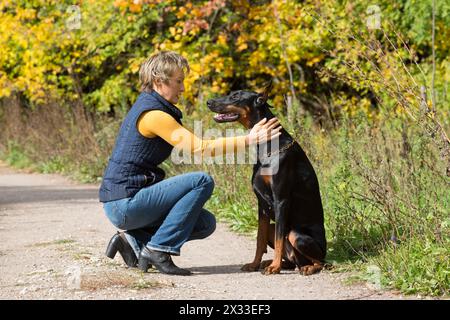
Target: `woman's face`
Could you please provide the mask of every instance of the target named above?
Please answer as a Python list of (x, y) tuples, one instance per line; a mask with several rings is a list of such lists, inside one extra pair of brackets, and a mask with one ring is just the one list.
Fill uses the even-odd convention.
[(154, 90), (168, 101), (175, 105), (178, 102), (182, 92), (184, 92), (184, 72), (177, 68), (167, 82), (157, 81), (154, 85)]

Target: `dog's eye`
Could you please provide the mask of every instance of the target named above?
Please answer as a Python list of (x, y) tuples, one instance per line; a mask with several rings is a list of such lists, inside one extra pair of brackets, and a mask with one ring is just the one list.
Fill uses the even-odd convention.
[(231, 97), (233, 99), (238, 99), (240, 94), (238, 93), (240, 92), (236, 92), (232, 94)]

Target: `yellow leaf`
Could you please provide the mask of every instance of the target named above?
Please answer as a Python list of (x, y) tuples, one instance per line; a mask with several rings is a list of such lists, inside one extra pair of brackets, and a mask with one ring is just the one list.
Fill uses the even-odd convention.
[(307, 66), (312, 66), (317, 63), (321, 61), (322, 57), (321, 56), (317, 56), (313, 58), (308, 61), (307, 61), (306, 65), (307, 63)]
[(237, 51), (239, 52), (244, 50), (247, 49), (248, 45), (247, 47), (247, 43), (242, 43), (242, 44), (238, 46)]
[(227, 38), (225, 34), (221, 34), (218, 36), (217, 43), (224, 46), (227, 44)]

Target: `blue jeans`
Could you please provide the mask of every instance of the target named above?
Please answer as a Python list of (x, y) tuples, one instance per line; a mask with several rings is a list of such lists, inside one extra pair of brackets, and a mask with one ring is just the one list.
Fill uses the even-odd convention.
[(213, 179), (207, 174), (203, 172), (193, 172), (169, 178), (141, 190), (132, 197), (108, 202), (103, 204), (106, 215), (113, 225), (122, 230), (127, 230), (124, 234), (138, 257), (142, 246), (146, 246), (150, 249), (166, 252), (175, 255), (179, 255), (181, 247), (186, 241), (205, 238), (214, 232), (216, 225), (216, 220), (213, 214), (202, 207), (210, 197), (214, 188)]

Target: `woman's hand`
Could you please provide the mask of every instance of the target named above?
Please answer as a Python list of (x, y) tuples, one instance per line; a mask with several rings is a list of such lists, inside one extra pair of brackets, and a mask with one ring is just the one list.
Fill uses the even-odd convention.
[(280, 129), (282, 129), (277, 118), (273, 118), (268, 121), (265, 117), (253, 127), (250, 132), (247, 136), (247, 143), (251, 145), (252, 144), (260, 144), (271, 140), (281, 135)]

